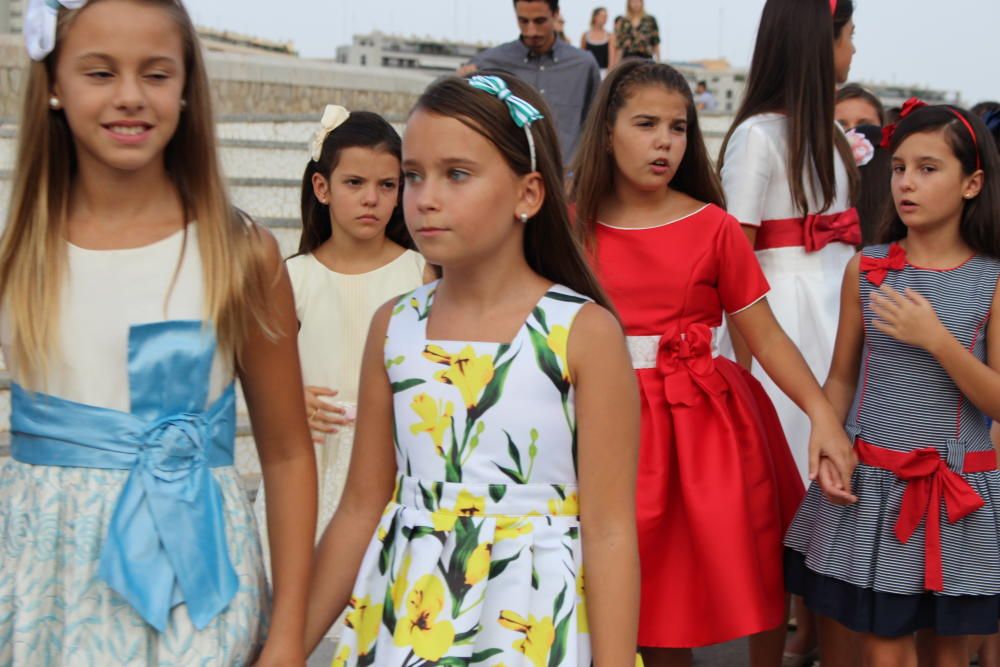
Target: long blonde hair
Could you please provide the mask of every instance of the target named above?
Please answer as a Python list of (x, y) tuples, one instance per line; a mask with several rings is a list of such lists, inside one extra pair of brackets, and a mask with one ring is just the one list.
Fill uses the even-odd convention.
[[(63, 113), (49, 110), (48, 101), (52, 89), (60, 42), (77, 14), (84, 9), (59, 11), (56, 48), (44, 61), (30, 64), (21, 114), (16, 165), (8, 220), (0, 240), (0, 295), (13, 330), (13, 350), (19, 382), (34, 386), (43, 383), (57, 342), (59, 311), (67, 263), (66, 230), (70, 192), (76, 168), (76, 155), (72, 134)], [(230, 201), (216, 151), (214, 118), (208, 79), (195, 28), (180, 0), (134, 0), (162, 8), (175, 21), (184, 41), (186, 107), (164, 154), (165, 167), (179, 193), (185, 212), (185, 220), (197, 220), (205, 294), (205, 317), (213, 324), (221, 348), (239, 357), (246, 334), (256, 325), (274, 337), (268, 294), (274, 278), (266, 268), (265, 249), (256, 226), (250, 225)]]

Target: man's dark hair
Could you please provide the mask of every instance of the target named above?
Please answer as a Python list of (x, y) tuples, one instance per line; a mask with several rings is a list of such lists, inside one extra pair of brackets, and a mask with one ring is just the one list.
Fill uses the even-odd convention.
[(700, 86), (705, 87), (707, 90), (707, 81), (701, 80), (697, 82), (697, 85)]
[(559, 12), (559, 0), (513, 0), (514, 7), (520, 2), (545, 2), (549, 7), (553, 14)]

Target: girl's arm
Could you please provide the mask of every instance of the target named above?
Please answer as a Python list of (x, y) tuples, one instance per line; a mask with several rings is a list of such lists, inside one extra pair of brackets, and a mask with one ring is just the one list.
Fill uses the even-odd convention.
[(270, 295), (273, 324), (280, 335), (272, 339), (258, 326), (248, 332), (237, 371), (244, 391), (260, 460), (267, 499), (267, 519), (273, 568), (274, 595), (272, 620), (268, 639), (258, 664), (304, 664), (306, 660), (302, 644), (316, 518), (317, 488), (316, 466), (310, 433), (305, 418), (305, 409), (296, 339), (297, 323), (290, 281), (274, 237), (263, 229), (253, 228), (264, 246), (267, 270), (277, 276)]
[(631, 667), (635, 664), (639, 602), (639, 564), (635, 517), (635, 492), (639, 439), (639, 401), (635, 375), (619, 324), (609, 312), (597, 306), (587, 305), (579, 313), (571, 330), (569, 345), (569, 365), (574, 379), (578, 442), (581, 525), (584, 560), (584, 582), (594, 664), (600, 667)]
[(730, 322), (735, 324), (754, 356), (777, 386), (801, 409), (807, 414), (811, 424), (809, 448), (809, 477), (814, 480), (821, 471), (820, 459), (826, 456), (833, 464), (833, 470), (824, 465), (819, 480), (825, 493), (834, 502), (851, 503), (857, 500), (851, 492), (850, 482), (856, 462), (853, 449), (834, 410), (798, 349), (779, 325), (764, 298), (749, 307), (730, 316)]
[(385, 368), (383, 349), (393, 302), (382, 305), (373, 318), (362, 359), (355, 437), (349, 472), (344, 492), (335, 514), (328, 525), (317, 548), (316, 562), (310, 587), (305, 648), (310, 653), (346, 606), (364, 554), (394, 488), (397, 467), (395, 459), (392, 434), (393, 418), (392, 392)]
[(991, 320), (1000, 307), (1000, 289), (995, 291), (990, 314), (982, 324), (986, 331), (987, 363), (982, 363), (951, 334), (941, 323), (929, 301), (914, 290), (908, 289), (902, 295), (885, 283), (871, 298), (871, 307), (877, 318), (873, 323), (874, 327), (898, 340), (924, 349), (932, 355), (951, 377), (963, 394), (981, 411), (994, 420), (1000, 420), (1000, 323), (994, 327)]
[(842, 285), (839, 322), (833, 357), (829, 374), (824, 386), (824, 392), (834, 409), (835, 414), (841, 423), (845, 422), (854, 397), (861, 368), (864, 333), (859, 286), (859, 267), (860, 255), (856, 254), (847, 265)]

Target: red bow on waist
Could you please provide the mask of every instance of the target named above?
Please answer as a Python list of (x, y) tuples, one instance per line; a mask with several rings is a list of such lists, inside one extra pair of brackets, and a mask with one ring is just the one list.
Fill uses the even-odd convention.
[[(895, 526), (895, 534), (901, 543), (906, 543), (923, 520), (925, 527), (925, 568), (924, 585), (927, 590), (943, 591), (943, 573), (941, 552), (940, 504), (944, 499), (949, 523), (955, 523), (983, 506), (985, 502), (964, 479), (949, 468), (935, 448), (926, 448), (905, 452), (896, 452), (859, 440), (855, 443), (861, 463), (891, 471), (901, 480), (907, 482), (898, 519)], [(996, 452), (990, 451), (965, 453), (964, 473), (983, 472), (996, 469)]]
[(899, 245), (895, 243), (890, 246), (888, 255), (883, 258), (877, 258), (862, 256), (860, 260), (860, 271), (867, 274), (868, 281), (876, 286), (880, 286), (884, 281), (890, 271), (898, 271), (904, 269), (906, 265), (906, 257), (905, 250)]
[(755, 250), (788, 247), (803, 247), (808, 252), (816, 252), (832, 242), (839, 242), (854, 246), (861, 244), (860, 222), (856, 209), (852, 208), (835, 214), (811, 214), (801, 218), (776, 219), (763, 221), (757, 233), (754, 245)]
[(685, 331), (681, 332), (675, 329), (664, 334), (660, 339), (657, 360), (657, 368), (663, 376), (665, 396), (670, 404), (694, 405), (701, 399), (701, 392), (717, 395), (725, 391), (726, 383), (716, 371), (713, 353), (713, 330), (703, 323), (690, 324)]
[(856, 208), (851, 208), (838, 214), (826, 215), (811, 214), (806, 217), (803, 223), (803, 236), (804, 246), (807, 252), (816, 252), (832, 242), (840, 242), (854, 246), (861, 245), (861, 238), (860, 220)]

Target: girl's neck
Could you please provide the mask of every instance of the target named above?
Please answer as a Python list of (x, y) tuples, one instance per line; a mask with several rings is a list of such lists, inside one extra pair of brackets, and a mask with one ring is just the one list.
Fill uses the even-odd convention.
[(640, 190), (621, 183), (619, 177), (611, 193), (602, 203), (598, 212), (598, 220), (610, 225), (625, 227), (646, 227), (663, 223), (666, 220), (674, 219), (690, 213), (693, 205), (697, 203), (686, 195), (667, 187), (651, 191)]
[(406, 250), (382, 234), (370, 239), (359, 239), (335, 228), (333, 235), (311, 253), (318, 261), (334, 272), (348, 274), (362, 274), (381, 268), (401, 255)]
[(471, 308), (485, 310), (509, 301), (517, 301), (519, 297), (543, 280), (528, 264), (524, 256), (521, 241), (506, 251), (499, 252), (490, 257), (472, 261), (459, 265), (447, 265), (444, 269), (436, 300), (443, 297), (460, 308)]
[(70, 194), (70, 220), (105, 227), (111, 232), (124, 225), (132, 227), (145, 222), (158, 223), (166, 218), (173, 219), (179, 226), (184, 224), (182, 203), (177, 188), (160, 160), (133, 171), (114, 169), (92, 161), (83, 160), (75, 176)]
[(920, 230), (908, 230), (907, 236), (899, 242), (906, 251), (908, 262), (921, 267), (933, 269), (946, 269), (955, 267), (967, 260), (973, 251), (964, 241), (958, 231), (959, 227), (957, 223), (948, 224)]

